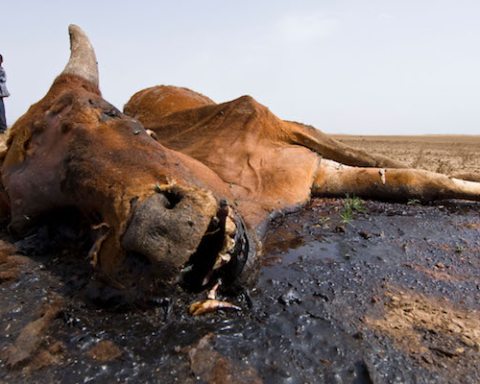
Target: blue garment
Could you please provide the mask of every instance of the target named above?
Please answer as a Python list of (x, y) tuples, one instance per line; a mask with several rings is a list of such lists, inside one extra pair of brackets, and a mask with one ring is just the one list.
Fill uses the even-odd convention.
[(6, 97), (10, 96), (10, 94), (6, 86), (6, 73), (3, 67), (0, 66), (0, 97)]
[(10, 94), (6, 86), (6, 73), (3, 67), (0, 66), (0, 133), (2, 133), (6, 131), (7, 127), (5, 109), (3, 98), (6, 97), (10, 96)]
[(5, 108), (4, 104), (3, 97), (0, 97), (0, 133), (4, 133), (7, 128), (6, 117), (5, 112)]

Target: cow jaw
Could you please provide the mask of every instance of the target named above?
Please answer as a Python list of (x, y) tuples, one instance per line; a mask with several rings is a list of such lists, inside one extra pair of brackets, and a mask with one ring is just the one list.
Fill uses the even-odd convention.
[(241, 273), (247, 259), (249, 252), (249, 243), (243, 221), (241, 218), (225, 200), (221, 201), (216, 215), (211, 220), (208, 228), (195, 252), (190, 257), (187, 263), (183, 266), (179, 279), (182, 284), (191, 289), (202, 289), (216, 282), (220, 279), (227, 284), (231, 284)]
[(141, 255), (147, 258), (158, 279), (166, 286), (179, 282), (186, 287), (195, 290), (205, 288), (213, 279), (222, 277), (228, 282), (234, 279), (240, 273), (248, 253), (248, 243), (242, 221), (226, 201), (217, 202), (212, 193), (201, 190), (176, 186), (157, 186), (155, 194), (140, 202), (134, 203), (132, 216), (129, 224), (122, 238), (122, 247), (127, 253)]

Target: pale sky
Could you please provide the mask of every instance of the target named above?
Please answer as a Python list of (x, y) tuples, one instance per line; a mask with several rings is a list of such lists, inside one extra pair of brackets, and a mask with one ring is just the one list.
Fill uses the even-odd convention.
[(46, 93), (55, 76), (61, 72), (69, 57), (68, 24), (75, 23), (82, 27), (89, 36), (95, 48), (99, 64), (101, 89), (105, 98), (120, 109), (137, 90), (159, 84), (186, 86), (222, 103), (248, 93), (282, 118), (307, 123), (327, 132), (359, 134), (480, 134), (480, 1), (406, 0), (370, 0), (318, 1), (246, 0), (239, 1), (217, 0), (136, 1), (106, 0), (57, 1), (49, 0), (4, 0), (1, 9), (0, 51), (3, 55), (11, 97), (5, 100), (9, 125)]

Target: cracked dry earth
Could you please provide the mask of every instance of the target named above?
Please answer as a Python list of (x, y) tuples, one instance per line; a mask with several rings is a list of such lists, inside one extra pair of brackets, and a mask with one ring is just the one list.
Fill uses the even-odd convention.
[(277, 218), (273, 223), (266, 244), (262, 270), (256, 286), (234, 296), (222, 297), (240, 306), (242, 311), (220, 312), (192, 318), (187, 312), (189, 304), (205, 295), (178, 291), (167, 297), (153, 297), (144, 305), (125, 309), (96, 307), (84, 298), (84, 289), (91, 272), (85, 259), (87, 244), (58, 237), (51, 229), (42, 228), (16, 246), (29, 257), (20, 255), (6, 242), (1, 243), (0, 274), (1, 303), (0, 308), (0, 382), (125, 383), (149, 382), (172, 383), (480, 383), (480, 203), (444, 202), (426, 206), (365, 202), (366, 212), (356, 214), (351, 222), (344, 224), (340, 219), (343, 203), (342, 199), (316, 199), (301, 212)]

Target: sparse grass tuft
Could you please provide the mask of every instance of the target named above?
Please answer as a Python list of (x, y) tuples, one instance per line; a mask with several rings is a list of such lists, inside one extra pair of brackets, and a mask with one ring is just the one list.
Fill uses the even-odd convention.
[(354, 213), (362, 213), (366, 211), (363, 200), (355, 196), (350, 196), (347, 194), (345, 199), (343, 208), (340, 214), (341, 219), (344, 224), (348, 224), (354, 217)]

